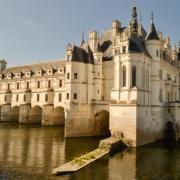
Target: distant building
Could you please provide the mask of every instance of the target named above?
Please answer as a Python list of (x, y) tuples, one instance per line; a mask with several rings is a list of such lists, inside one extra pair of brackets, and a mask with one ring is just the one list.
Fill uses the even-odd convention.
[(138, 20), (136, 7), (133, 7), (131, 20), (128, 26), (124, 28), (118, 20), (113, 21), (111, 29), (103, 32), (101, 36), (95, 31), (89, 33), (88, 43), (86, 43), (83, 38), (80, 46), (69, 44), (67, 46), (65, 61), (60, 60), (11, 68), (6, 68), (6, 61), (0, 60), (0, 95), (1, 121), (18, 121), (21, 123), (41, 123), (45, 125), (61, 124), (65, 124), (65, 137), (91, 136), (108, 134), (110, 129), (112, 135), (118, 137), (126, 137), (135, 147), (144, 144), (163, 138), (165, 130), (170, 123), (175, 130), (178, 137), (180, 126), (180, 102), (180, 49), (176, 45), (172, 48), (170, 42), (170, 37), (164, 38), (161, 32), (157, 33), (152, 16), (149, 30), (146, 32), (140, 20)]

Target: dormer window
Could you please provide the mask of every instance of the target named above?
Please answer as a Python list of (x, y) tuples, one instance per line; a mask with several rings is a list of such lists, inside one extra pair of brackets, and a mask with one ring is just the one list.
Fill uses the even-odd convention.
[(53, 73), (53, 68), (51, 66), (48, 70), (48, 75), (52, 75)]
[(60, 74), (64, 74), (64, 67), (60, 67), (58, 70)]
[(10, 79), (12, 78), (12, 73), (8, 73), (7, 78)]
[(37, 76), (42, 76), (43, 72), (43, 70), (41, 69), (37, 71)]
[(26, 77), (31, 77), (32, 73), (33, 72), (30, 71), (26, 72)]
[(17, 72), (19, 73), (16, 73), (16, 78), (21, 78), (22, 73), (21, 72)]

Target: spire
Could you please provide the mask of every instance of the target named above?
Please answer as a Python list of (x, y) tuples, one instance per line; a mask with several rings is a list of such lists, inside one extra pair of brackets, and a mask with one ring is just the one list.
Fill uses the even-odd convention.
[(144, 38), (144, 40), (147, 34), (143, 26), (142, 25), (142, 19), (141, 14), (140, 14), (138, 26), (138, 35)]
[(153, 20), (154, 22), (154, 16), (152, 11), (151, 18), (151, 22), (148, 34), (146, 38), (146, 40), (159, 40), (159, 39), (155, 26)]
[(138, 26), (137, 13), (137, 9), (135, 5), (135, 0), (133, 0), (132, 11), (132, 15), (130, 25), (131, 23), (131, 29), (132, 35), (137, 35), (138, 33)]
[(84, 36), (84, 31), (82, 31), (82, 38), (80, 47), (83, 47), (85, 43)]

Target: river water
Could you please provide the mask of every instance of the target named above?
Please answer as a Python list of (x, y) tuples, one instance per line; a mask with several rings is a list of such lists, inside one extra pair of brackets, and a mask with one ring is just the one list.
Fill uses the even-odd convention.
[(2, 123), (0, 126), (0, 180), (47, 180), (52, 179), (56, 180), (60, 179), (65, 180), (131, 180), (137, 179), (141, 180), (155, 180), (168, 179), (166, 180), (180, 179), (180, 144), (173, 145), (162, 143), (155, 144), (135, 149), (127, 150), (123, 152), (115, 154), (116, 155), (107, 156), (78, 172), (74, 174), (59, 177), (53, 176), (51, 174), (52, 169), (57, 167), (62, 164), (69, 161), (78, 156), (94, 149), (98, 146), (100, 140), (97, 138), (79, 138), (64, 140), (64, 129), (61, 127), (43, 127), (39, 125), (22, 125), (6, 123)]

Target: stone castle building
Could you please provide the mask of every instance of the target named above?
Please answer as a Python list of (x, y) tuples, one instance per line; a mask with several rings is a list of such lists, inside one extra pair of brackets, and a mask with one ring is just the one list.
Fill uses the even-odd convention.
[(0, 60), (0, 113), (1, 121), (17, 121), (20, 123), (41, 123), (44, 125), (65, 125), (65, 137), (93, 136), (107, 135), (111, 132), (112, 136), (128, 138), (133, 146), (137, 146), (152, 142), (163, 138), (165, 129), (172, 127), (176, 131), (177, 137), (179, 136), (180, 122), (180, 50), (177, 46), (171, 47), (170, 38), (164, 38), (162, 32), (157, 32), (152, 17), (149, 29), (146, 33), (141, 22), (137, 17), (137, 9), (133, 6), (132, 13), (132, 17), (127, 27), (122, 26), (118, 20), (112, 21), (112, 28), (103, 32), (101, 36), (95, 31), (89, 33), (88, 42), (82, 41), (80, 46), (69, 44), (67, 45), (66, 56), (65, 60), (59, 60), (36, 64), (6, 68), (6, 61)]

